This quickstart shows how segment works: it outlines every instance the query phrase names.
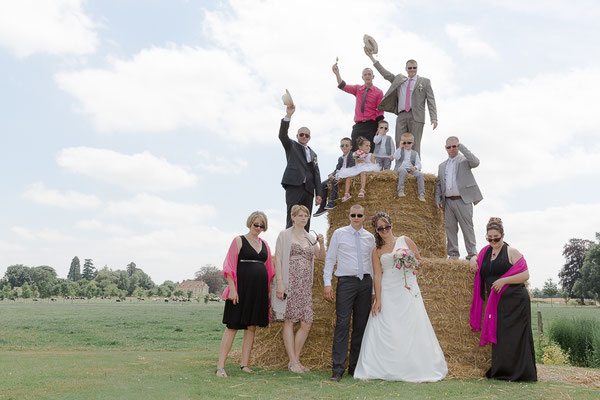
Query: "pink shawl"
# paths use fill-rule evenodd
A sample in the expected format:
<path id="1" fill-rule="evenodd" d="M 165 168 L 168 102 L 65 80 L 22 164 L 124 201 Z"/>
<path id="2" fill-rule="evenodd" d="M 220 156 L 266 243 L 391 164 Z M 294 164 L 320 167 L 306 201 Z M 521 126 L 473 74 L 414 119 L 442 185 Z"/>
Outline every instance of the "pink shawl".
<path id="1" fill-rule="evenodd" d="M 237 270 L 238 256 L 239 252 L 235 237 L 231 244 L 223 264 L 223 277 L 230 275 L 234 282 L 237 291 Z M 272 263 L 270 248 L 266 241 L 259 239 L 266 247 L 268 255 L 265 265 L 268 275 L 269 294 L 272 277 L 276 274 Z M 227 300 L 230 292 L 229 286 L 228 284 L 221 296 L 222 299 Z"/>
<path id="2" fill-rule="evenodd" d="M 474 281 L 473 298 L 470 313 L 470 324 L 473 331 L 482 331 L 480 339 L 480 346 L 484 346 L 488 343 L 492 343 L 497 344 L 496 329 L 497 331 L 497 307 L 502 294 L 509 285 L 504 285 L 500 292 L 492 291 L 489 296 L 486 306 L 483 321 L 483 329 L 481 325 L 483 306 L 484 300 L 481 295 L 481 279 L 480 272 L 483 259 L 490 245 L 486 245 L 479 253 L 477 259 L 478 269 L 475 276 Z M 523 256 L 500 278 L 512 276 L 527 270 L 527 264 Z"/>

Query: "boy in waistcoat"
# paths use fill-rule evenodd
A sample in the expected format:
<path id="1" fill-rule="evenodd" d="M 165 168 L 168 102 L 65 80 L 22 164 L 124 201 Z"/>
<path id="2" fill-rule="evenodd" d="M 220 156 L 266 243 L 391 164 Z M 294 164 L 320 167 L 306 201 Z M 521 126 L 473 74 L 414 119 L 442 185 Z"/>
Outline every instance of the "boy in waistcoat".
<path id="1" fill-rule="evenodd" d="M 396 159 L 395 168 L 399 173 L 397 190 L 399 198 L 405 197 L 404 188 L 405 179 L 409 173 L 417 179 L 418 198 L 420 201 L 425 202 L 425 195 L 424 176 L 420 169 L 422 167 L 419 155 L 416 151 L 412 150 L 414 142 L 414 138 L 413 134 L 408 132 L 401 135 L 401 141 L 400 145 L 390 160 Z"/>

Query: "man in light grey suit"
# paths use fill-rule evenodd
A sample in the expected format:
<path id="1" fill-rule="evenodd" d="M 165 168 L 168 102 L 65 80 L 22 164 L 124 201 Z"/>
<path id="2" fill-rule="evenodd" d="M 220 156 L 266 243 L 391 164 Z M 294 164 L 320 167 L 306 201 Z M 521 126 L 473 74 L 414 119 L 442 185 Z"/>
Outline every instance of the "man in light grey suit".
<path id="1" fill-rule="evenodd" d="M 458 230 L 459 224 L 463 235 L 467 252 L 467 260 L 477 254 L 475 237 L 473 225 L 473 206 L 480 202 L 483 198 L 471 169 L 477 167 L 481 161 L 467 149 L 465 145 L 460 143 L 458 138 L 452 135 L 446 139 L 446 148 L 449 158 L 439 165 L 435 196 L 437 208 L 444 210 L 446 237 L 447 235 L 447 253 L 450 258 L 459 258 L 458 237 Z"/>
<path id="2" fill-rule="evenodd" d="M 396 75 L 386 70 L 373 56 L 370 50 L 365 47 L 364 51 L 374 64 L 373 65 L 386 80 L 390 81 L 391 85 L 381 101 L 378 110 L 390 112 L 397 114 L 395 139 L 397 144 L 401 142 L 401 134 L 411 132 L 415 139 L 413 150 L 420 154 L 420 145 L 425 119 L 425 103 L 427 102 L 431 122 L 434 130 L 438 125 L 435 100 L 429 79 L 417 75 L 417 62 L 409 59 L 406 64 L 406 71 L 408 76 L 401 74 Z"/>

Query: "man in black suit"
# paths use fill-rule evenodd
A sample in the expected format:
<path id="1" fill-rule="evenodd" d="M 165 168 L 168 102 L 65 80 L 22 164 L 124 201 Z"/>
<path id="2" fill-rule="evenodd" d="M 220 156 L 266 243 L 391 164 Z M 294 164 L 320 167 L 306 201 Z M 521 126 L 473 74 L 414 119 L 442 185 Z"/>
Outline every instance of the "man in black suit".
<path id="1" fill-rule="evenodd" d="M 309 211 L 309 216 L 312 211 L 313 196 L 315 199 L 315 205 L 320 205 L 323 197 L 321 182 L 316 153 L 311 148 L 307 146 L 311 136 L 310 131 L 307 127 L 301 127 L 296 136 L 297 142 L 290 139 L 288 133 L 289 126 L 291 117 L 295 111 L 295 105 L 291 105 L 286 107 L 286 116 L 282 119 L 279 134 L 279 138 L 285 150 L 287 162 L 287 165 L 283 175 L 281 183 L 286 192 L 287 216 L 287 228 L 292 227 L 291 212 L 292 206 L 297 204 L 306 206 Z M 305 227 L 308 232 L 310 228 L 310 219 Z"/>

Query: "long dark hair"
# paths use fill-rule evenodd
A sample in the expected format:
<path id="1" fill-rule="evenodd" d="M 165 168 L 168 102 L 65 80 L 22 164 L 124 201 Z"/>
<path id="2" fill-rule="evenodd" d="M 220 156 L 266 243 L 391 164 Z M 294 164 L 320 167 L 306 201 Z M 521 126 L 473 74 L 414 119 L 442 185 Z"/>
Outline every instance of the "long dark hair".
<path id="1" fill-rule="evenodd" d="M 391 217 L 385 212 L 381 211 L 376 213 L 374 217 L 372 219 L 372 225 L 374 229 L 375 233 L 376 248 L 379 249 L 384 245 L 384 241 L 383 239 L 379 234 L 377 230 L 377 223 L 379 219 L 384 219 L 387 223 L 391 225 Z"/>

